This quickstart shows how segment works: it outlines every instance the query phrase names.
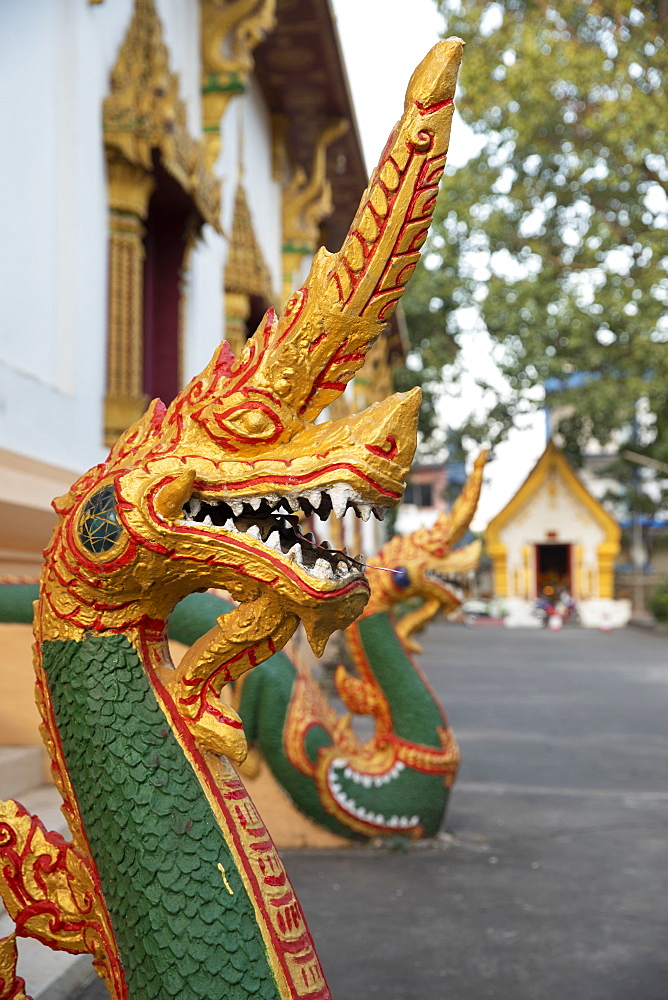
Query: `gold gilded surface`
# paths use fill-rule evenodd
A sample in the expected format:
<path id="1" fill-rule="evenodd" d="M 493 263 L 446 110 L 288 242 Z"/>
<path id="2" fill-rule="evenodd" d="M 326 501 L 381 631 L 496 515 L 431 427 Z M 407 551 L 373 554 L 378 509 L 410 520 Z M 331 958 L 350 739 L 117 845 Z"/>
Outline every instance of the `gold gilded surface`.
<path id="1" fill-rule="evenodd" d="M 431 527 L 423 527 L 403 536 L 397 535 L 384 545 L 372 561 L 367 573 L 371 586 L 372 594 L 364 613 L 368 616 L 380 611 L 390 611 L 397 602 L 412 597 L 420 597 L 425 604 L 414 613 L 409 613 L 397 623 L 397 631 L 413 652 L 421 652 L 420 648 L 411 638 L 411 633 L 424 626 L 440 609 L 447 615 L 461 603 L 461 595 L 449 584 L 475 570 L 480 557 L 481 543 L 476 541 L 459 549 L 453 549 L 469 527 L 478 503 L 487 455 L 484 450 L 477 457 L 472 471 L 450 511 L 440 515 Z M 375 567 L 404 568 L 407 575 L 400 589 L 395 583 L 393 575 Z"/>
<path id="2" fill-rule="evenodd" d="M 143 326 L 143 268 L 144 262 L 143 227 L 138 215 L 126 208 L 135 202 L 139 191 L 142 204 L 147 203 L 150 191 L 143 183 L 133 188 L 129 181 L 126 190 L 133 190 L 134 200 L 111 190 L 121 208 L 110 212 L 107 373 L 104 420 L 105 443 L 110 446 L 124 429 L 140 417 L 148 401 L 142 389 Z M 134 167 L 129 171 L 123 168 L 117 171 L 127 179 L 138 172 Z"/>
<path id="3" fill-rule="evenodd" d="M 95 871 L 86 857 L 72 845 L 66 844 L 58 834 L 48 833 L 36 816 L 32 816 L 16 802 L 10 801 L 0 803 L 0 849 L 3 861 L 0 882 L 0 895 L 8 913 L 20 929 L 21 935 L 35 938 L 44 944 L 74 953 L 90 953 L 100 974 L 110 987 L 115 979 L 109 960 L 113 939 L 108 917 Z M 0 954 L 0 975 L 11 972 L 12 948 L 8 946 Z"/>
<path id="4" fill-rule="evenodd" d="M 16 974 L 16 968 L 18 957 L 16 941 L 16 936 L 13 932 L 10 936 L 0 939 L 0 1000 L 28 1000 L 24 991 L 25 984 L 23 980 L 18 978 Z"/>

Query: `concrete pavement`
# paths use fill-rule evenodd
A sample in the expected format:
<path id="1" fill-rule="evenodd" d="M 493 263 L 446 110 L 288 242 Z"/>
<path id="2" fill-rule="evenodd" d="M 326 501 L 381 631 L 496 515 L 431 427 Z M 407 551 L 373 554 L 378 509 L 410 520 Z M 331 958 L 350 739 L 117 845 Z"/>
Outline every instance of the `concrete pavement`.
<path id="1" fill-rule="evenodd" d="M 668 637 L 636 628 L 608 634 L 575 629 L 554 633 L 435 624 L 424 635 L 421 662 L 446 709 L 462 748 L 462 766 L 442 835 L 435 842 L 399 851 L 366 847 L 334 852 L 284 852 L 285 861 L 311 926 L 334 997 L 338 1000 L 479 1000 L 668 1000 L 668 780 Z M 86 1000 L 106 996 L 98 985 L 84 993 Z"/>

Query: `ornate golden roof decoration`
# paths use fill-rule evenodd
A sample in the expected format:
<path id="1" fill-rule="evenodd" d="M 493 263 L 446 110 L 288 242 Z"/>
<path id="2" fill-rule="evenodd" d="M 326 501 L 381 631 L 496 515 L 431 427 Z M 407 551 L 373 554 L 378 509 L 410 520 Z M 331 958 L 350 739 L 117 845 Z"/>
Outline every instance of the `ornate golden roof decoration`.
<path id="1" fill-rule="evenodd" d="M 320 223 L 332 213 L 333 208 L 331 183 L 327 176 L 327 148 L 349 129 L 349 122 L 343 118 L 326 125 L 321 131 L 315 144 L 310 177 L 302 166 L 297 165 L 283 186 L 282 229 L 283 302 L 287 300 L 299 283 L 301 266 L 304 256 L 315 253 L 321 243 Z M 274 118 L 274 168 L 284 167 L 288 160 L 284 131 L 280 118 Z"/>
<path id="2" fill-rule="evenodd" d="M 220 230 L 220 183 L 207 165 L 202 142 L 194 139 L 188 132 L 185 105 L 179 94 L 179 77 L 169 69 L 169 54 L 163 40 L 163 31 L 153 0 L 135 0 L 134 13 L 111 76 L 111 91 L 103 105 L 103 125 L 105 149 L 109 161 L 125 160 L 128 164 L 142 167 L 147 173 L 152 172 L 152 150 L 159 150 L 164 167 L 193 199 L 204 220 Z"/>
<path id="3" fill-rule="evenodd" d="M 221 146 L 220 123 L 230 100 L 245 91 L 248 77 L 253 68 L 252 51 L 273 28 L 276 22 L 276 0 L 201 0 L 202 111 L 206 161 L 212 169 L 219 155 Z"/>
<path id="4" fill-rule="evenodd" d="M 258 296 L 264 299 L 268 304 L 274 302 L 270 274 L 254 231 L 252 219 L 243 185 L 239 182 L 236 193 L 229 255 L 224 274 L 225 292 Z"/>
<path id="5" fill-rule="evenodd" d="M 327 177 L 327 148 L 349 130 L 349 122 L 343 118 L 327 125 L 322 129 L 315 146 L 310 177 L 301 166 L 296 167 L 290 179 L 285 183 L 283 191 L 283 244 L 285 250 L 312 253 L 320 246 L 320 222 L 332 212 L 331 184 Z"/>

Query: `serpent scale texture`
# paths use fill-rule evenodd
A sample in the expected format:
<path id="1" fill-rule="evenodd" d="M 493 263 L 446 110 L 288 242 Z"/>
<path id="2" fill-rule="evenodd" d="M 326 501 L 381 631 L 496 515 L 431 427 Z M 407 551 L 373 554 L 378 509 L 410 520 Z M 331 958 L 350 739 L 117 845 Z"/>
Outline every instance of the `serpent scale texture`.
<path id="1" fill-rule="evenodd" d="M 56 640 L 43 643 L 43 659 L 66 759 L 115 932 L 131 998 L 145 1000 L 173 996 L 183 1000 L 230 1000 L 235 997 L 278 1000 L 279 994 L 256 923 L 252 905 L 194 771 L 181 750 L 153 694 L 135 649 L 123 635 L 89 635 L 81 642 Z M 223 864 L 233 896 L 225 888 L 218 865 Z"/>

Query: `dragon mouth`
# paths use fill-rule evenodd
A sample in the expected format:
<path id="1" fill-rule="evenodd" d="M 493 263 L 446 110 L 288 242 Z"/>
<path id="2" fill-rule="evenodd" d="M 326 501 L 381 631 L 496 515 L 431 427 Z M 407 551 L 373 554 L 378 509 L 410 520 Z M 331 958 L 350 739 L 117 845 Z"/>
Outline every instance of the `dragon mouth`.
<path id="1" fill-rule="evenodd" d="M 442 573 L 436 570 L 425 570 L 424 577 L 426 581 L 435 583 L 447 589 L 461 604 L 465 599 L 466 595 L 462 585 L 461 577 L 451 575 Z"/>
<path id="2" fill-rule="evenodd" d="M 321 520 L 326 520 L 332 512 L 340 519 L 348 509 L 353 509 L 357 516 L 366 521 L 372 514 L 381 521 L 384 516 L 384 508 L 365 501 L 346 484 L 338 484 L 330 487 L 283 495 L 272 494 L 241 499 L 207 499 L 193 495 L 183 506 L 183 519 L 180 523 L 186 526 L 218 528 L 228 533 L 245 535 L 272 551 L 281 554 L 315 579 L 332 581 L 339 583 L 353 576 L 363 574 L 366 562 L 362 553 L 354 558 L 345 550 L 335 550 L 327 540 L 318 543 L 311 532 L 302 533 L 299 523 L 299 510 L 309 517 L 316 513 Z"/>
<path id="3" fill-rule="evenodd" d="M 393 799 L 396 807 L 396 792 L 390 787 L 406 768 L 402 761 L 398 761 L 387 771 L 374 775 L 357 771 L 344 758 L 337 758 L 330 762 L 327 774 L 327 782 L 330 793 L 338 806 L 348 814 L 365 823 L 385 831 L 395 831 L 405 833 L 416 829 L 421 822 L 417 815 L 400 815 L 393 813 L 390 803 Z M 359 800 L 368 789 L 374 789 L 373 809 L 361 805 Z M 385 807 L 382 799 L 388 800 Z"/>

